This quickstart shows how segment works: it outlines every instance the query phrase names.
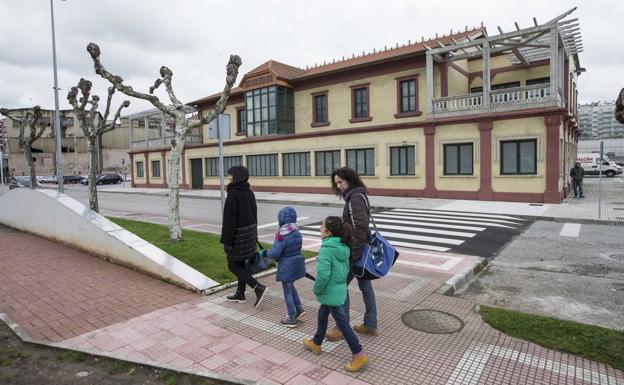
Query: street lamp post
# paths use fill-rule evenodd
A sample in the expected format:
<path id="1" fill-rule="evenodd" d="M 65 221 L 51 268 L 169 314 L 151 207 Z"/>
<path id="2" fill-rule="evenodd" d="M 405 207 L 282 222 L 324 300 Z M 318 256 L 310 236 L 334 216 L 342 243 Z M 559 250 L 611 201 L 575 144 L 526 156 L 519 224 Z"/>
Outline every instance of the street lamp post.
<path id="1" fill-rule="evenodd" d="M 53 0 L 50 0 L 51 14 L 52 43 L 53 59 L 54 85 L 55 107 L 55 121 L 54 125 L 55 143 L 56 173 L 59 193 L 63 193 L 64 189 L 62 165 L 63 160 L 62 157 L 62 143 L 60 121 L 59 102 L 58 91 L 57 62 L 56 58 L 55 37 L 54 12 L 53 5 Z"/>

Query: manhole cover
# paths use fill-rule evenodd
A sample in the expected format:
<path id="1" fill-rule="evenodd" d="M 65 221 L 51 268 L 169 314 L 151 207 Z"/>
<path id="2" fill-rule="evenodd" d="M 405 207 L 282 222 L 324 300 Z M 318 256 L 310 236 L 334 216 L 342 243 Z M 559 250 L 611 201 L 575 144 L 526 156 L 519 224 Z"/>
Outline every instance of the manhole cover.
<path id="1" fill-rule="evenodd" d="M 402 315 L 402 320 L 405 325 L 416 330 L 432 334 L 448 334 L 460 331 L 463 328 L 464 324 L 462 320 L 452 314 L 440 311 L 428 309 L 415 309 L 407 312 Z"/>

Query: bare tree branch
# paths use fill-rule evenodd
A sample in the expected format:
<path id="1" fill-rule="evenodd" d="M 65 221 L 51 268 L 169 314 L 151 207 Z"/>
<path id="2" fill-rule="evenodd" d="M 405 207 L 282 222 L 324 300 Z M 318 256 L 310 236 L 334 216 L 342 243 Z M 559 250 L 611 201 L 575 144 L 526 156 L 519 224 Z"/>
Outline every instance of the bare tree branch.
<path id="1" fill-rule="evenodd" d="M 241 58 L 237 55 L 231 55 L 227 67 L 226 84 L 220 98 L 212 109 L 208 112 L 204 118 L 197 122 L 188 125 L 190 129 L 192 129 L 202 125 L 209 123 L 224 110 L 232 88 L 238 74 L 238 70 L 242 62 Z"/>
<path id="2" fill-rule="evenodd" d="M 112 102 L 112 98 L 115 92 L 115 88 L 111 86 L 111 87 L 108 88 L 108 92 L 106 105 L 105 112 L 103 118 L 104 122 L 106 122 L 110 113 L 110 107 Z"/>
<path id="3" fill-rule="evenodd" d="M 100 61 L 100 48 L 94 43 L 88 43 L 87 49 L 93 60 L 96 74 L 101 76 L 113 84 L 116 89 L 129 96 L 149 101 L 153 105 L 160 110 L 175 118 L 175 114 L 168 110 L 166 106 L 156 96 L 142 93 L 133 90 L 131 86 L 126 86 L 123 82 L 123 78 L 117 75 L 114 75 L 105 69 L 105 68 Z"/>
<path id="4" fill-rule="evenodd" d="M 129 100 L 124 100 L 122 104 L 118 107 L 117 111 L 113 120 L 109 125 L 104 124 L 99 132 L 104 133 L 111 131 L 115 129 L 117 120 L 120 119 L 122 109 L 127 107 L 131 104 Z M 106 120 L 103 121 L 106 122 Z"/>

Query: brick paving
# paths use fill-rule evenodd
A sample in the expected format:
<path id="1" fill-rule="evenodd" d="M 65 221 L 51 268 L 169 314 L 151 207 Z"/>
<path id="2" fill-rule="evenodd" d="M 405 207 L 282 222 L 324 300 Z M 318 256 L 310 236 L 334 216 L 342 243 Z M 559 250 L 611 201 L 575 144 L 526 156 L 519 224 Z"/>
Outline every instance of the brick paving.
<path id="1" fill-rule="evenodd" d="M 469 263 L 460 256 L 430 253 L 404 253 L 389 277 L 374 282 L 378 300 L 380 334 L 376 337 L 361 336 L 361 342 L 371 361 L 369 367 L 360 373 L 350 374 L 341 368 L 350 355 L 345 341 L 323 344 L 323 353 L 317 356 L 303 349 L 301 340 L 313 333 L 316 323 L 316 304 L 309 279 L 298 281 L 297 286 L 307 311 L 299 327 L 290 330 L 277 324 L 285 312 L 279 284 L 270 275 L 261 279 L 272 290 L 258 310 L 247 304 L 230 303 L 224 300 L 226 291 L 203 297 L 125 268 L 31 235 L 0 228 L 0 309 L 15 321 L 34 339 L 48 344 L 206 375 L 231 376 L 264 384 L 430 384 L 453 385 L 506 384 L 624 384 L 624 372 L 567 354 L 553 351 L 505 335 L 484 324 L 470 302 L 434 293 L 440 286 Z M 464 322 L 463 330 L 452 334 L 429 334 L 410 329 L 401 322 L 401 314 L 412 309 L 433 309 L 452 313 Z M 352 323 L 360 321 L 364 308 L 356 285 L 352 283 L 350 290 L 352 301 Z M 308 270 L 314 274 L 315 266 L 311 263 Z"/>

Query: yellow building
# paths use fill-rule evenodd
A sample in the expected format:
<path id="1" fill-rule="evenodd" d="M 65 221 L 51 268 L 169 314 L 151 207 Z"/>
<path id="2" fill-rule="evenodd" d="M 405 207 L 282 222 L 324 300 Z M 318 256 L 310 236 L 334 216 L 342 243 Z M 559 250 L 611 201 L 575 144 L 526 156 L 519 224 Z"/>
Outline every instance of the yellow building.
<path id="1" fill-rule="evenodd" d="M 490 37 L 483 26 L 426 41 L 415 42 L 304 69 L 270 60 L 245 74 L 237 87 L 233 89 L 224 113 L 231 117 L 231 139 L 224 142 L 225 170 L 236 164 L 246 165 L 250 171 L 252 187 L 257 191 L 310 192 L 329 193 L 331 171 L 346 165 L 358 171 L 372 194 L 402 196 L 539 202 L 560 202 L 571 186 L 567 171 L 572 167 L 579 133 L 576 107 L 578 75 L 583 71 L 578 62 L 579 42 L 575 20 L 565 21 L 566 13 L 548 23 Z M 219 189 L 217 142 L 209 137 L 206 125 L 196 139 L 186 145 L 182 157 L 181 183 L 183 188 Z M 146 141 L 131 150 L 134 186 L 166 186 L 168 146 L 161 144 L 150 146 Z M 189 103 L 202 114 L 213 106 L 221 94 L 215 94 Z"/>

